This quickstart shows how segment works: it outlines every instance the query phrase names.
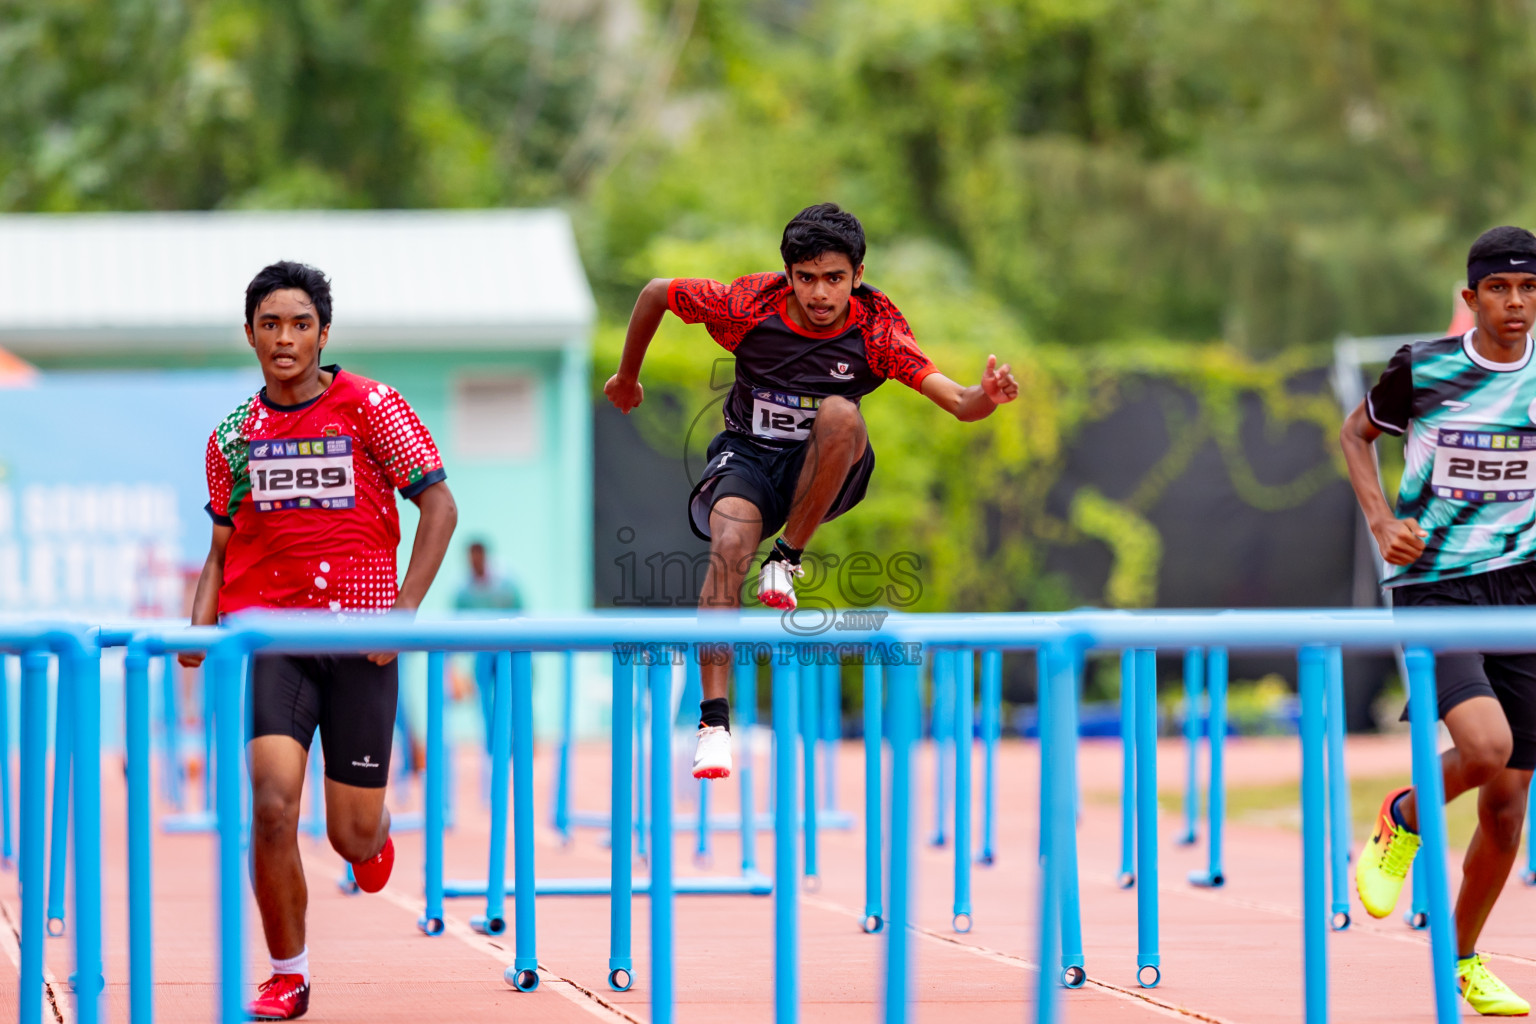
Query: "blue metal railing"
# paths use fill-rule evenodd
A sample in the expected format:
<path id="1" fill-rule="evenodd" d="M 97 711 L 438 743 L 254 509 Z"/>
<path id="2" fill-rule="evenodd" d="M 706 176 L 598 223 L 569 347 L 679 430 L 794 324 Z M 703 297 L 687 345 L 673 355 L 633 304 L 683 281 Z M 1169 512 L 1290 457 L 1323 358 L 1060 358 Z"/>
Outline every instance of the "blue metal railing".
<path id="1" fill-rule="evenodd" d="M 1327 1019 L 1326 944 L 1347 849 L 1327 850 L 1327 833 L 1342 804 L 1327 799 L 1328 785 L 1343 786 L 1342 760 L 1327 757 L 1340 736 L 1340 651 L 1405 648 L 1411 708 L 1434 710 L 1434 651 L 1521 649 L 1536 629 L 1536 610 L 1484 609 L 1380 612 L 1076 613 L 1060 615 L 892 616 L 864 641 L 947 652 L 957 689 L 944 702 L 956 753 L 954 840 L 969 832 L 974 653 L 981 652 L 984 722 L 996 693 L 1003 651 L 1035 652 L 1041 661 L 1041 901 L 1036 1018 L 1052 1021 L 1060 982 L 1079 985 L 1085 977 L 1076 873 L 1076 706 L 1085 652 L 1128 652 L 1134 735 L 1136 888 L 1139 907 L 1137 973 L 1144 985 L 1158 981 L 1155 652 L 1205 650 L 1208 686 L 1227 651 L 1292 650 L 1299 654 L 1301 712 L 1305 1001 L 1308 1021 Z M 429 651 L 429 686 L 441 692 L 444 653 L 499 650 L 494 744 L 511 763 L 515 893 L 532 895 L 531 774 L 515 770 L 531 756 L 528 656 L 537 651 L 612 650 L 615 644 L 751 643 L 773 650 L 775 852 L 775 1006 L 781 1022 L 798 1017 L 798 878 L 803 847 L 794 736 L 814 737 L 826 720 L 822 673 L 800 663 L 805 641 L 787 642 L 779 618 L 746 616 L 732 623 L 666 616 L 435 622 L 298 620 L 251 616 L 219 629 L 148 629 L 130 636 L 125 667 L 128 689 L 130 1006 L 134 1024 L 151 1020 L 148 666 L 152 659 L 189 649 L 208 650 L 205 672 L 213 707 L 212 793 L 219 830 L 219 1019 L 243 1019 L 241 665 L 252 651 Z M 0 623 L 0 651 L 21 655 L 21 1019 L 31 1022 L 41 1013 L 44 870 L 47 681 L 50 659 L 57 663 L 63 711 L 56 758 L 74 820 L 76 1019 L 86 1024 L 102 1019 L 100 645 L 122 640 L 75 626 Z M 615 747 L 611 983 L 634 981 L 627 939 L 630 796 L 648 794 L 651 868 L 651 1019 L 672 1020 L 673 850 L 671 666 L 658 658 L 645 666 L 651 701 L 648 786 L 633 786 L 631 701 L 634 667 L 615 658 Z M 912 749 L 918 734 L 920 665 L 899 659 L 892 665 L 866 664 L 866 743 L 880 744 L 879 702 L 884 696 L 892 762 L 886 884 L 866 888 L 866 914 L 885 941 L 884 1020 L 906 1021 L 913 964 L 910 937 L 914 852 Z M 1419 792 L 1424 848 L 1414 873 L 1429 920 L 1437 1018 L 1456 1020 L 1444 819 L 1434 714 L 1412 714 L 1413 778 Z M 537 986 L 533 899 L 516 900 L 517 948 L 507 978 L 521 990 Z M 1211 877 L 1218 877 L 1221 796 L 1217 688 L 1211 684 Z M 429 714 L 429 790 L 442 782 L 441 712 L 434 726 Z M 968 918 L 969 857 L 957 852 L 955 916 Z M 441 820 L 428 809 L 428 861 L 441 862 Z M 434 903 L 429 870 L 427 930 L 441 929 L 441 892 Z M 879 856 L 868 856 L 870 878 L 878 878 Z M 54 851 L 63 851 L 63 831 L 55 829 Z"/>

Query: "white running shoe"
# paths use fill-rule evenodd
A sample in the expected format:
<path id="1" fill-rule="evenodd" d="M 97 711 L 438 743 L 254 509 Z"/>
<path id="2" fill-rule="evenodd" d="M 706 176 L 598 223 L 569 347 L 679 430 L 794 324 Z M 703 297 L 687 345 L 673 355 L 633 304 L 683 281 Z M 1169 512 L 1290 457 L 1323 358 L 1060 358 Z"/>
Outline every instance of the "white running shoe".
<path id="1" fill-rule="evenodd" d="M 730 777 L 732 766 L 731 734 L 725 727 L 712 726 L 699 729 L 697 736 L 697 745 L 692 770 L 693 777 L 700 779 L 721 779 Z"/>
<path id="2" fill-rule="evenodd" d="M 771 559 L 764 562 L 760 570 L 758 598 L 761 603 L 769 607 L 786 611 L 792 611 L 798 606 L 793 583 L 794 577 L 803 575 L 804 569 L 797 563 L 790 563 L 781 559 Z"/>

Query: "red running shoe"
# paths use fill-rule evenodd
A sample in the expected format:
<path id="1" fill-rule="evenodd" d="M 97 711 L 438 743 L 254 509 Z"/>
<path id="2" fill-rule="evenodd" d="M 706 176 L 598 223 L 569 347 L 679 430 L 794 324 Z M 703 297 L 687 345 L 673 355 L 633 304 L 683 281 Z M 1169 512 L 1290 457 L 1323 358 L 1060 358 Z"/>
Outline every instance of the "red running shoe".
<path id="1" fill-rule="evenodd" d="M 354 877 L 359 889 L 368 893 L 376 893 L 384 887 L 391 874 L 394 861 L 394 849 L 392 837 L 387 837 L 384 846 L 378 854 L 366 861 L 352 864 Z"/>
<path id="2" fill-rule="evenodd" d="M 258 997 L 250 1006 L 248 1010 L 251 1019 L 265 1021 L 289 1020 L 301 1017 L 307 1012 L 310 988 L 301 974 L 275 974 L 258 987 Z"/>

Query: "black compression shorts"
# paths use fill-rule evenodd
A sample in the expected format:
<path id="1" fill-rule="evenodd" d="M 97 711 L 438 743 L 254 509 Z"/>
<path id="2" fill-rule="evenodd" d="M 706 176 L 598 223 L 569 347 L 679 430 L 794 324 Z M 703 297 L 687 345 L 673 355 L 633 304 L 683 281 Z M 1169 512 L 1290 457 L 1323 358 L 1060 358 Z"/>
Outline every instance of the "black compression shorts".
<path id="1" fill-rule="evenodd" d="M 1513 749 L 1506 767 L 1528 771 L 1536 769 L 1536 653 L 1477 653 L 1455 652 L 1435 655 L 1438 712 L 1442 718 L 1451 709 L 1475 696 L 1491 696 L 1499 701 L 1512 731 Z M 1536 563 L 1528 563 L 1470 576 L 1405 585 L 1392 589 L 1394 607 L 1415 607 L 1536 605 Z"/>
<path id="2" fill-rule="evenodd" d="M 325 776 L 339 783 L 365 788 L 383 788 L 387 785 L 398 697 L 398 660 L 381 666 L 360 655 L 328 655 L 306 656 L 257 653 L 254 657 L 251 691 L 251 736 L 281 735 L 292 737 L 308 751 L 318 726 L 325 760 Z"/>
<path id="3" fill-rule="evenodd" d="M 690 527 L 700 539 L 710 540 L 709 519 L 715 503 L 727 496 L 744 497 L 758 509 L 762 518 L 762 540 L 774 536 L 785 526 L 801 470 L 812 447 L 808 441 L 782 448 L 763 445 L 744 433 L 727 430 L 717 435 L 708 446 L 706 467 L 689 500 Z M 857 505 L 864 498 L 875 462 L 872 445 L 867 443 L 863 454 L 850 469 L 839 492 L 822 521 L 831 521 Z"/>

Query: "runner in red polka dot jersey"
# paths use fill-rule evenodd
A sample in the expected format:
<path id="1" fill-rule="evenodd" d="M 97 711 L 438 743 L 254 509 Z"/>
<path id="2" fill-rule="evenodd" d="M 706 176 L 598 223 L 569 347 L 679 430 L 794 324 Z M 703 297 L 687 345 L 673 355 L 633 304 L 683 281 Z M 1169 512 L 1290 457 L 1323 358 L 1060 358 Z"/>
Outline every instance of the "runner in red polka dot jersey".
<path id="1" fill-rule="evenodd" d="M 421 604 L 439 568 L 458 519 L 440 456 L 425 426 L 393 388 L 320 362 L 331 322 L 330 282 L 314 267 L 283 261 L 264 268 L 246 289 L 246 337 L 261 366 L 266 385 L 221 422 L 209 441 L 206 459 L 213 538 L 193 602 L 192 624 L 213 625 L 226 614 L 249 608 L 308 610 L 312 613 L 412 611 Z M 398 694 L 398 669 L 393 653 L 302 656 L 260 651 L 251 658 L 248 760 L 252 794 L 251 852 L 253 888 L 273 968 L 248 1011 L 257 1020 L 289 1020 L 307 1013 L 311 981 L 305 940 L 307 892 L 297 839 L 299 808 L 313 739 L 318 732 L 324 752 L 326 825 L 331 846 L 351 863 L 359 889 L 375 893 L 387 883 L 394 861 L 385 801 Z M 397 584 L 396 550 L 401 539 L 394 490 L 418 506 L 420 516 L 405 578 Z M 200 665 L 202 653 L 181 654 L 184 665 Z"/>
<path id="2" fill-rule="evenodd" d="M 393 490 L 409 500 L 445 478 L 442 459 L 430 435 L 406 401 L 394 389 L 331 365 L 321 368 L 333 378 L 321 395 L 291 407 L 275 402 L 262 391 L 237 407 L 211 435 L 207 446 L 208 510 L 215 523 L 235 528 L 227 548 L 218 608 L 221 615 L 252 607 L 377 611 L 392 609 L 396 598 L 396 551 L 401 537 Z M 337 487 L 307 495 L 296 478 L 310 470 L 317 481 L 328 468 L 337 480 L 351 462 L 351 480 Z"/>

